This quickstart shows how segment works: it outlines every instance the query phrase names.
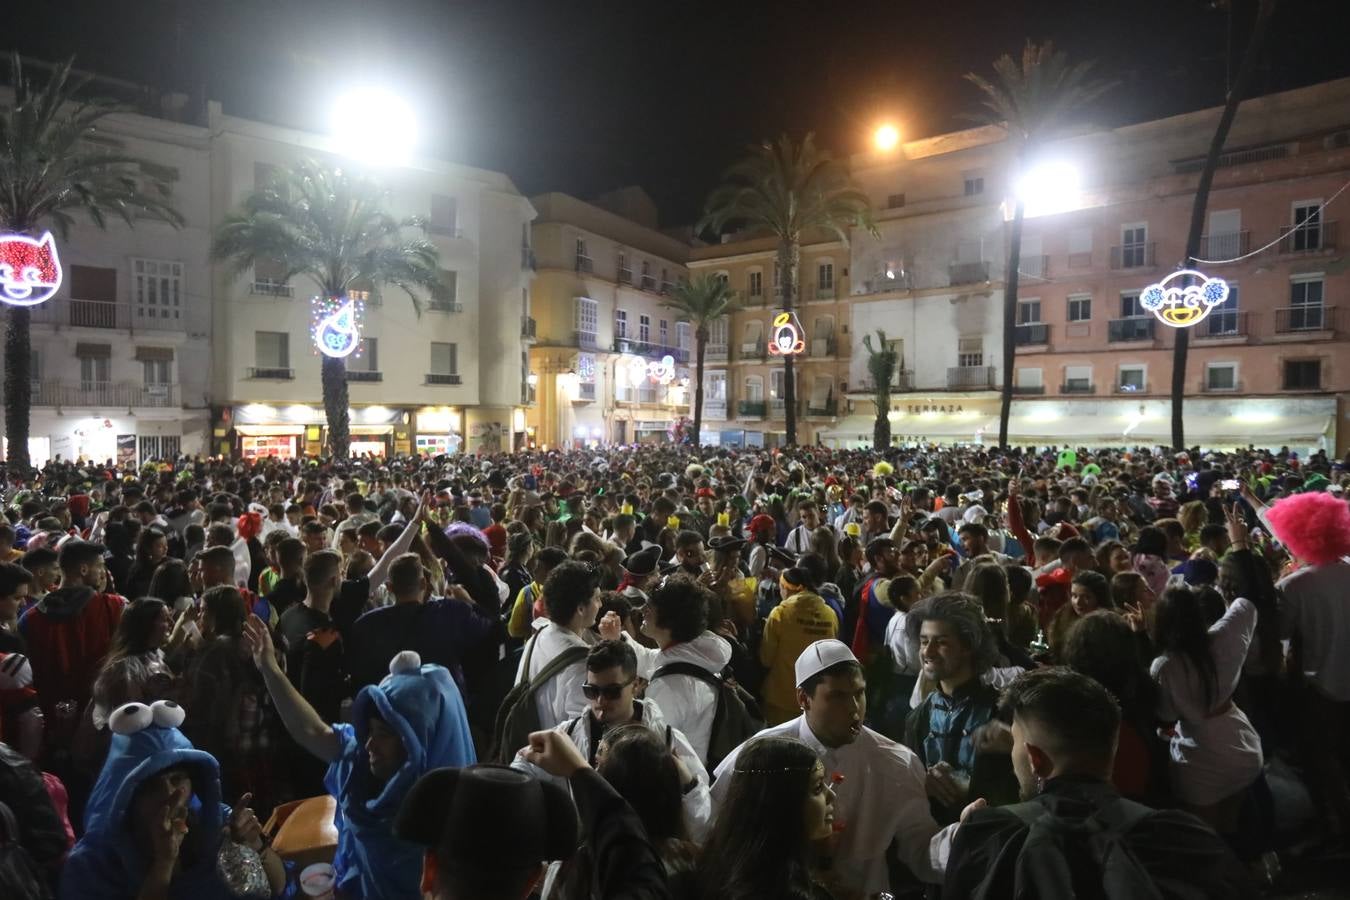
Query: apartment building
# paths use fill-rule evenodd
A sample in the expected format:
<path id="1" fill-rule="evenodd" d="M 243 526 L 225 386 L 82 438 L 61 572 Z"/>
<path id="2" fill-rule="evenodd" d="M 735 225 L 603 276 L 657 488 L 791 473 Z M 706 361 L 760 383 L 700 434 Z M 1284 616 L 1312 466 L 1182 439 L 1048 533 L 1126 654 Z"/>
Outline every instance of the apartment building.
<path id="1" fill-rule="evenodd" d="M 693 338 L 690 326 L 665 304 L 674 285 L 687 276 L 688 240 L 659 230 L 657 209 L 642 189 L 630 186 L 587 202 L 558 192 L 530 198 L 538 214 L 532 225 L 532 246 L 537 272 L 531 291 L 525 329 L 530 335 L 526 440 L 530 446 L 565 447 L 667 440 L 672 422 L 687 411 Z"/>

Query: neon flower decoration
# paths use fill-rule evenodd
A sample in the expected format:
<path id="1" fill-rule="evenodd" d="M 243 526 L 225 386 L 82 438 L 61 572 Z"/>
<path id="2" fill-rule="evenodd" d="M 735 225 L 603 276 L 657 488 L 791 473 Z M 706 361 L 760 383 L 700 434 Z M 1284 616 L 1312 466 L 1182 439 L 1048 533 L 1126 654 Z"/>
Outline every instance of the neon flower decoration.
<path id="1" fill-rule="evenodd" d="M 316 298 L 312 303 L 315 321 L 312 331 L 315 347 L 320 353 L 333 358 L 344 358 L 356 351 L 360 343 L 360 309 L 358 301 L 342 298 L 322 302 Z"/>
<path id="2" fill-rule="evenodd" d="M 794 314 L 790 311 L 785 311 L 777 314 L 773 321 L 770 341 L 768 348 L 770 354 L 776 356 L 790 356 L 802 354 L 805 349 L 805 343 L 802 337 L 802 329 Z"/>
<path id="3" fill-rule="evenodd" d="M 672 355 L 666 355 L 658 362 L 652 362 L 647 365 L 647 374 L 651 381 L 663 385 L 669 385 L 675 378 L 675 362 Z"/>
<path id="4" fill-rule="evenodd" d="M 52 234 L 46 231 L 39 240 L 22 234 L 0 235 L 0 301 L 15 306 L 35 306 L 51 298 L 62 283 L 62 270 Z"/>
<path id="5" fill-rule="evenodd" d="M 1225 302 L 1229 295 L 1229 286 L 1223 279 L 1209 277 L 1196 270 L 1184 269 L 1173 272 L 1157 283 L 1149 285 L 1140 295 L 1140 306 L 1153 313 L 1158 320 L 1173 328 L 1186 328 L 1194 326 L 1206 318 L 1213 308 Z M 1195 279 L 1189 283 L 1175 283 L 1180 279 L 1186 280 Z"/>

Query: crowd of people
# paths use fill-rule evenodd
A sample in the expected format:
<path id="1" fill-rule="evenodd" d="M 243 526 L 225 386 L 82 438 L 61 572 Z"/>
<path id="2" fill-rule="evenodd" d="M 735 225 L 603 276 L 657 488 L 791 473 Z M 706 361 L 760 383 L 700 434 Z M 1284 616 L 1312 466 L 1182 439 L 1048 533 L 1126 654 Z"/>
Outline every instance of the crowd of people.
<path id="1" fill-rule="evenodd" d="M 1023 450 L 934 446 L 872 451 L 660 446 L 337 460 L 182 458 L 131 466 L 54 460 L 40 471 L 7 473 L 0 534 L 0 897 L 17 898 L 542 898 L 1207 897 L 1255 897 L 1303 854 L 1345 852 L 1350 813 L 1350 461 L 1287 451 Z M 327 795 L 335 844 L 323 859 L 273 847 L 278 825 L 304 799 Z"/>

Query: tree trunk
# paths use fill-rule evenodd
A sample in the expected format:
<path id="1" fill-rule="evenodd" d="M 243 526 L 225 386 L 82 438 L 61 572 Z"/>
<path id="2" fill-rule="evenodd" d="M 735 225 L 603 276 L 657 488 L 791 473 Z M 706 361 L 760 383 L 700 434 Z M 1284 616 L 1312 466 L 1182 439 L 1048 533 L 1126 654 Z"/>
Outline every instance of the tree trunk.
<path id="1" fill-rule="evenodd" d="M 1231 86 L 1202 170 L 1194 198 L 1185 254 L 1185 263 L 1188 267 L 1199 254 L 1210 191 L 1222 150 L 1241 101 L 1255 73 L 1258 59 L 1266 39 L 1277 0 L 1260 0 L 1252 33 L 1241 64 Z M 1186 449 L 1183 418 L 1189 345 L 1189 328 L 1178 328 L 1174 330 L 1174 348 L 1171 383 L 1171 428 L 1173 449 L 1178 452 Z"/>
<path id="2" fill-rule="evenodd" d="M 1002 380 L 998 442 L 1000 447 L 1006 449 L 1009 445 L 1008 437 L 1015 371 L 1017 309 L 1019 282 L 1020 254 L 1025 208 L 1024 202 L 1020 198 L 1015 201 L 1014 214 L 1011 226 L 1003 306 Z M 1019 153 L 1019 170 L 1021 154 Z"/>
<path id="3" fill-rule="evenodd" d="M 798 287 L 798 271 L 800 259 L 800 239 L 795 236 L 779 244 L 779 256 L 783 294 L 783 310 L 792 311 L 795 306 L 795 298 Z M 797 418 L 794 366 L 794 355 L 784 355 L 784 387 L 783 396 L 785 407 L 785 442 L 787 446 L 795 446 Z M 771 330 L 769 338 L 773 337 Z"/>
<path id="4" fill-rule="evenodd" d="M 321 366 L 322 392 L 328 430 L 327 441 L 330 454 L 334 459 L 345 459 L 349 456 L 350 434 L 348 389 L 345 359 L 323 355 Z"/>
<path id="5" fill-rule="evenodd" d="M 6 421 L 5 434 L 8 444 L 7 457 L 9 474 L 26 475 L 31 466 L 29 449 L 31 393 L 30 307 L 9 306 L 7 312 L 8 318 L 5 342 L 4 404 Z"/>
<path id="6" fill-rule="evenodd" d="M 876 414 L 874 425 L 873 448 L 878 452 L 886 450 L 891 446 L 891 430 L 889 422 L 889 379 L 883 384 L 879 382 L 876 386 L 876 391 L 874 401 L 876 408 Z"/>
<path id="7" fill-rule="evenodd" d="M 709 335 L 707 327 L 700 324 L 695 333 L 696 347 L 696 363 L 695 376 L 696 384 L 694 398 L 693 433 L 693 444 L 696 448 L 701 446 L 701 428 L 703 416 L 704 398 L 704 370 L 706 345 Z"/>

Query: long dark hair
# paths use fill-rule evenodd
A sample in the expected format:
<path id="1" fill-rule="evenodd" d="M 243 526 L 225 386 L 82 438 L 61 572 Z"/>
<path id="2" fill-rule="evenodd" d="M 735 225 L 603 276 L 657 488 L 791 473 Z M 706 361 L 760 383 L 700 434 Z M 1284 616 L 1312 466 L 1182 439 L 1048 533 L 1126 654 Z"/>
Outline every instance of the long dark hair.
<path id="1" fill-rule="evenodd" d="M 810 848 L 803 811 L 818 761 L 813 751 L 801 742 L 789 738 L 767 737 L 750 741 L 737 756 L 733 772 L 724 774 L 732 780 L 702 854 L 699 878 L 703 897 L 725 900 L 760 900 L 764 898 L 807 898 L 819 895 L 809 873 L 808 858 Z"/>
<path id="2" fill-rule="evenodd" d="M 167 607 L 165 601 L 152 597 L 145 597 L 131 601 L 125 608 L 112 637 L 109 650 L 104 661 L 104 666 L 117 660 L 142 654 L 151 650 L 149 643 L 151 632 Z"/>
<path id="3" fill-rule="evenodd" d="M 1113 610 L 1099 609 L 1079 619 L 1068 630 L 1061 653 L 1063 663 L 1073 669 L 1092 678 L 1113 694 L 1121 706 L 1126 718 L 1134 722 L 1150 722 L 1154 714 L 1157 689 L 1140 656 L 1138 640 L 1125 619 Z"/>
<path id="4" fill-rule="evenodd" d="M 658 846 L 667 839 L 684 840 L 688 837 L 682 806 L 682 787 L 679 772 L 673 757 L 660 736 L 644 725 L 635 724 L 619 727 L 605 736 L 606 756 L 598 771 L 629 803 L 642 821 L 653 844 Z"/>
<path id="5" fill-rule="evenodd" d="M 1279 593 L 1275 586 L 1269 566 L 1259 557 L 1247 550 L 1234 550 L 1225 555 L 1220 565 L 1220 588 L 1227 602 L 1231 603 L 1238 598 L 1246 598 L 1255 606 L 1258 614 L 1255 631 L 1259 644 L 1259 656 L 1268 671 L 1278 671 L 1282 655 Z"/>
<path id="6" fill-rule="evenodd" d="M 149 548 L 157 540 L 167 540 L 167 535 L 157 527 L 147 527 L 140 532 L 136 540 L 135 563 L 138 570 L 143 570 L 155 564 L 149 558 Z"/>
<path id="7" fill-rule="evenodd" d="M 193 593 L 187 567 L 181 560 L 167 558 L 159 564 L 151 578 L 149 588 L 150 595 L 171 604 L 181 597 L 191 597 Z"/>
<path id="8" fill-rule="evenodd" d="M 1166 590 L 1155 607 L 1155 640 L 1158 650 L 1187 660 L 1200 678 L 1207 708 L 1212 708 L 1217 698 L 1217 673 L 1211 650 L 1207 621 L 1200 595 L 1187 587 L 1173 587 Z"/>

